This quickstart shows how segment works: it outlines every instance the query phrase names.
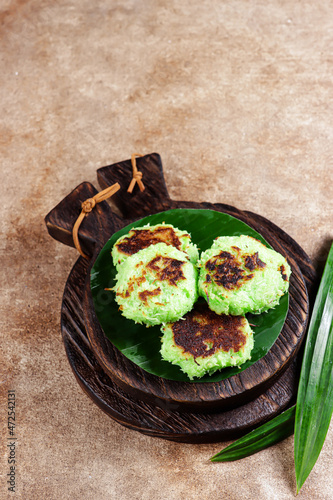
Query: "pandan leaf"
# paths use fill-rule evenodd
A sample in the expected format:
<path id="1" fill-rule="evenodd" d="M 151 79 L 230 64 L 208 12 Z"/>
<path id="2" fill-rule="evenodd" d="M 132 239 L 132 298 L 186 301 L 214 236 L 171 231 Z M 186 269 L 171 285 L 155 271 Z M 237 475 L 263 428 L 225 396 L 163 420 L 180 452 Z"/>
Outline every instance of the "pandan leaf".
<path id="1" fill-rule="evenodd" d="M 297 398 L 295 422 L 295 442 L 294 451 L 297 491 L 298 493 L 316 462 L 322 448 L 329 426 L 333 410 L 333 244 L 332 246 L 325 267 L 317 295 L 308 331 L 301 371 Z"/>
<path id="2" fill-rule="evenodd" d="M 235 461 L 247 457 L 273 445 L 292 435 L 294 430 L 295 406 L 293 406 L 276 417 L 250 432 L 225 448 L 211 458 L 211 461 L 218 462 Z"/>

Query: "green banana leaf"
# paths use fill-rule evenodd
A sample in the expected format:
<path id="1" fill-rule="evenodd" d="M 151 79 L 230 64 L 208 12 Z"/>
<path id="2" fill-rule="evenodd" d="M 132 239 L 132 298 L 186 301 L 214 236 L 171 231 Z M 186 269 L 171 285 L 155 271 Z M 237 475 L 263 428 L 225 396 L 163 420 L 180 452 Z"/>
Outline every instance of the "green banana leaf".
<path id="1" fill-rule="evenodd" d="M 142 226 L 148 224 L 153 225 L 164 222 L 172 225 L 191 234 L 193 242 L 197 244 L 201 252 L 207 249 L 212 245 L 214 239 L 219 236 L 228 236 L 249 235 L 256 238 L 266 245 L 270 247 L 263 237 L 248 225 L 234 217 L 217 211 L 192 209 L 175 209 L 148 216 L 125 227 L 113 235 L 105 245 L 99 254 L 93 266 L 91 273 L 91 289 L 95 310 L 102 329 L 110 341 L 129 359 L 144 370 L 157 376 L 171 380 L 186 382 L 191 382 L 187 375 L 182 372 L 179 367 L 162 360 L 160 354 L 160 340 L 161 334 L 159 326 L 148 328 L 125 318 L 121 315 L 114 299 L 114 292 L 106 289 L 114 288 L 116 271 L 112 263 L 111 252 L 113 246 L 117 239 L 128 232 L 130 228 Z M 260 315 L 247 315 L 248 319 L 254 325 L 254 348 L 252 352 L 252 358 L 240 367 L 228 368 L 194 381 L 191 383 L 217 382 L 241 372 L 266 355 L 278 337 L 285 321 L 289 305 L 289 295 L 285 294 L 281 299 L 278 306 Z"/>

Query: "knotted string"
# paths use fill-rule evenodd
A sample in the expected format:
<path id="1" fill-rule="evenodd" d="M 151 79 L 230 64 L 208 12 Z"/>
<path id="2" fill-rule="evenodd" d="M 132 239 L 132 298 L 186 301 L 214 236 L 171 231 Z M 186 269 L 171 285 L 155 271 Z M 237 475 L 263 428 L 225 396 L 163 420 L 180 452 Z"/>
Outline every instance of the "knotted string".
<path id="1" fill-rule="evenodd" d="M 131 160 L 133 172 L 133 177 L 129 186 L 127 192 L 132 193 L 133 190 L 136 182 L 138 183 L 139 188 L 141 192 L 144 191 L 145 187 L 141 179 L 142 179 L 142 172 L 141 172 L 137 170 L 136 161 L 136 157 L 140 157 L 144 156 L 139 154 L 135 153 L 131 155 Z"/>
<path id="2" fill-rule="evenodd" d="M 95 205 L 107 199 L 117 192 L 120 188 L 119 183 L 116 183 L 111 186 L 93 196 L 93 197 L 86 200 L 81 204 L 81 212 L 74 225 L 72 234 L 73 238 L 74 244 L 81 256 L 87 259 L 89 258 L 82 250 L 79 240 L 78 233 L 79 228 L 83 220 L 93 209 Z"/>
<path id="3" fill-rule="evenodd" d="M 99 193 L 81 203 L 81 212 L 74 225 L 72 233 L 74 244 L 80 255 L 87 259 L 89 258 L 82 250 L 79 240 L 78 234 L 79 228 L 84 218 L 92 211 L 96 204 L 107 199 L 117 192 L 120 188 L 119 183 L 115 183 Z M 131 155 L 131 161 L 133 173 L 133 176 L 127 191 L 131 194 L 137 181 L 139 188 L 141 192 L 144 191 L 145 187 L 142 181 L 142 172 L 138 171 L 136 164 L 136 157 L 140 157 L 144 156 L 139 154 L 135 153 Z"/>

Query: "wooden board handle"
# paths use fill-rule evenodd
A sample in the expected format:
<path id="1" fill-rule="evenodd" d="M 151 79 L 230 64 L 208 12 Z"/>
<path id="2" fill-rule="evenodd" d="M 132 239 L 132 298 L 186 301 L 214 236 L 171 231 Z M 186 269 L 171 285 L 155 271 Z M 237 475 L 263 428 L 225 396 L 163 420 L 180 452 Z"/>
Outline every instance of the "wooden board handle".
<path id="1" fill-rule="evenodd" d="M 161 159 L 159 154 L 152 153 L 136 158 L 136 164 L 137 168 L 142 174 L 142 180 L 145 190 L 140 192 L 139 185 L 135 185 L 132 193 L 126 192 L 131 182 L 133 174 L 131 159 L 103 167 L 97 170 L 97 176 L 99 184 L 103 190 L 117 181 L 123 187 L 111 198 L 125 218 L 134 220 L 155 213 L 170 209 L 172 203 L 168 193 L 164 178 Z"/>
<path id="2" fill-rule="evenodd" d="M 52 210 L 48 214 L 45 218 L 45 222 L 49 233 L 53 238 L 64 244 L 74 247 L 73 234 L 73 228 L 76 221 L 81 212 L 81 203 L 99 193 L 94 186 L 88 182 L 84 182 L 78 186 L 67 196 Z M 106 241 L 109 236 L 122 227 L 124 223 L 111 209 L 109 205 L 105 200 L 96 205 L 92 211 L 85 217 L 80 226 L 78 233 L 80 244 L 83 251 L 87 256 L 91 257 L 96 249 L 101 247 Z"/>
<path id="3" fill-rule="evenodd" d="M 136 158 L 136 167 L 142 174 L 142 180 L 145 188 L 142 192 L 136 184 L 131 194 L 127 191 L 133 176 L 133 171 L 131 159 L 100 168 L 97 172 L 98 182 L 103 190 L 118 182 L 121 188 L 112 196 L 112 204 L 121 212 L 123 217 L 119 216 L 111 210 L 110 205 L 105 201 L 96 204 L 92 211 L 82 221 L 78 233 L 81 250 L 87 256 L 91 258 L 97 248 L 101 248 L 110 236 L 128 223 L 144 216 L 171 208 L 172 202 L 169 196 L 164 179 L 161 159 L 157 152 Z M 46 225 L 49 233 L 55 239 L 67 245 L 74 247 L 73 232 L 74 225 L 81 212 L 81 204 L 98 193 L 94 186 L 87 181 L 78 186 L 55 207 L 45 218 Z"/>

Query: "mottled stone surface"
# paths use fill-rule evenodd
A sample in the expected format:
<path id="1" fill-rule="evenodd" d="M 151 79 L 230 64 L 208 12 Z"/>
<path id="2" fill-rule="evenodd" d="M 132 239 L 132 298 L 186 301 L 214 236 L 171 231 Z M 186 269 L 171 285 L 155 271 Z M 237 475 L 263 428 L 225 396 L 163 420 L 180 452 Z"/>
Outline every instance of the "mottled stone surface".
<path id="1" fill-rule="evenodd" d="M 210 499 L 294 499 L 293 437 L 274 447 L 237 463 L 211 464 L 208 459 L 225 444 L 184 445 L 148 437 L 120 426 L 97 408 L 76 383 L 62 345 L 59 322 L 62 292 L 69 272 L 76 259 L 77 252 L 52 240 L 45 231 L 44 215 L 81 181 L 96 182 L 96 168 L 129 158 L 133 152 L 159 152 L 162 157 L 168 190 L 173 199 L 222 202 L 261 214 L 276 223 L 300 243 L 320 270 L 333 237 L 332 209 L 333 85 L 333 7 L 331 2 L 277 0 L 186 1 L 89 1 L 1 0 L 0 5 L 0 83 L 1 105 L 0 136 L 1 180 L 1 304 L 0 423 L 1 427 L 0 498 L 11 498 L 6 485 L 8 469 L 7 389 L 16 390 L 16 497 L 23 499 Z M 333 487 L 332 424 L 319 459 L 298 498 L 331 500 Z"/>

